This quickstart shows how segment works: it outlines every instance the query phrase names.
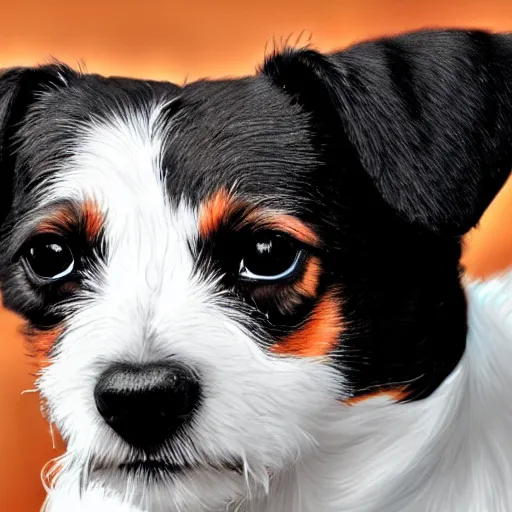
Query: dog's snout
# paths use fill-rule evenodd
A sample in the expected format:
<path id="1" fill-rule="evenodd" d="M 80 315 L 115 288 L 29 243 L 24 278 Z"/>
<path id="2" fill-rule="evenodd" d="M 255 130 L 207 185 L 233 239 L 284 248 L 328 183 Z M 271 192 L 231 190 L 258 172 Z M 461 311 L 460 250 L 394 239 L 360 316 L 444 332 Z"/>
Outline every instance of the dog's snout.
<path id="1" fill-rule="evenodd" d="M 190 369 L 178 363 L 157 363 L 138 365 L 123 363 L 116 363 L 105 371 L 99 378 L 94 391 L 97 409 L 108 425 L 130 445 L 147 450 L 160 445 L 173 436 L 174 433 L 188 421 L 198 404 L 200 396 L 200 387 L 198 379 Z"/>

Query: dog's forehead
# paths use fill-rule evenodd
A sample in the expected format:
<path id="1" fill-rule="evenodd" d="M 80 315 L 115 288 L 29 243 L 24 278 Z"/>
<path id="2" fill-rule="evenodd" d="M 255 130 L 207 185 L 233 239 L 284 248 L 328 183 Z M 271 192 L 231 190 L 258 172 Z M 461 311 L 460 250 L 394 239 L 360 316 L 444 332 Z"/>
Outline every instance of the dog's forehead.
<path id="1" fill-rule="evenodd" d="M 170 126 L 171 136 L 167 144 L 163 163 L 168 172 L 167 179 L 168 188 L 173 195 L 190 195 L 193 200 L 204 198 L 214 189 L 222 187 L 230 188 L 235 183 L 239 192 L 247 195 L 284 200 L 294 198 L 317 162 L 309 131 L 308 119 L 297 105 L 291 105 L 289 98 L 269 84 L 261 77 L 237 80 L 197 83 L 185 88 L 181 96 L 181 109 Z"/>
<path id="2" fill-rule="evenodd" d="M 309 132 L 308 119 L 299 106 L 291 105 L 288 97 L 261 77 L 233 80 L 197 82 L 181 88 L 170 84 L 86 76 L 68 88 L 45 96 L 22 131 L 26 142 L 23 149 L 24 169 L 30 175 L 21 177 L 22 181 L 44 185 L 47 180 L 61 196 L 81 194 L 111 196 L 104 199 L 130 202 L 130 196 L 121 198 L 122 190 L 139 190 L 131 199 L 141 201 L 151 196 L 146 187 L 158 184 L 175 204 L 185 197 L 195 206 L 219 189 L 235 187 L 240 194 L 280 202 L 295 201 L 317 161 Z"/>

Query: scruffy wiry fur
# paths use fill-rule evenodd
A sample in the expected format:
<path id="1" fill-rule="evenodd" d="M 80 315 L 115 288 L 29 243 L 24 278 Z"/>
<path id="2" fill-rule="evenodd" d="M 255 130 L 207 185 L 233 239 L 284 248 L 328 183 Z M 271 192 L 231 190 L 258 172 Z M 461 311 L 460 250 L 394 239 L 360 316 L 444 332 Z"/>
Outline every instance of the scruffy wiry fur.
<path id="1" fill-rule="evenodd" d="M 510 175 L 512 164 L 512 36 L 475 31 L 445 30 L 417 32 L 363 43 L 325 55 L 310 49 L 284 49 L 269 56 L 254 76 L 229 80 L 205 80 L 185 85 L 84 74 L 60 64 L 5 70 L 0 76 L 0 282 L 4 305 L 24 317 L 27 346 L 41 367 L 37 384 L 47 418 L 64 437 L 68 451 L 44 477 L 51 484 L 46 510 L 144 510 L 148 512 L 316 512 L 495 512 L 512 510 L 510 381 L 512 361 L 510 275 L 483 283 L 463 284 L 460 262 L 462 238 L 472 228 Z"/>
<path id="2" fill-rule="evenodd" d="M 396 512 L 507 511 L 512 501 L 512 468 L 508 454 L 512 453 L 512 402 L 508 396 L 512 381 L 510 366 L 512 362 L 512 271 L 484 281 L 468 281 L 466 287 L 469 303 L 469 329 L 467 350 L 454 372 L 431 397 L 422 401 L 399 405 L 379 399 L 351 408 L 340 408 L 326 412 L 326 422 L 317 440 L 316 450 L 270 483 L 269 493 L 256 492 L 252 500 L 243 501 L 229 510 L 252 512 L 338 511 L 363 512 Z M 101 491 L 92 488 L 80 502 L 76 490 L 67 495 L 58 487 L 50 494 L 48 512 L 89 510 L 131 512 L 131 508 L 119 498 L 100 499 Z M 143 511 L 157 510 L 151 506 Z"/>

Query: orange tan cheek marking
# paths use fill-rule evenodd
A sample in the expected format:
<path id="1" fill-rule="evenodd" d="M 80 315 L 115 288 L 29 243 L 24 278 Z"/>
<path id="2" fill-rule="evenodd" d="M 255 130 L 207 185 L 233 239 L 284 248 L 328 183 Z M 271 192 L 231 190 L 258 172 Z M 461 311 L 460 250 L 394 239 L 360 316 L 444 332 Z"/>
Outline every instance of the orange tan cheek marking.
<path id="1" fill-rule="evenodd" d="M 320 357 L 325 356 L 335 348 L 338 342 L 341 333 L 343 329 L 343 324 L 340 312 L 340 305 L 332 292 L 328 292 L 323 296 L 315 307 L 308 321 L 296 331 L 286 337 L 272 347 L 272 351 L 277 354 L 284 355 L 290 355 L 306 357 Z"/>
<path id="2" fill-rule="evenodd" d="M 50 364 L 49 359 L 49 355 L 58 338 L 63 334 L 63 326 L 58 326 L 50 330 L 43 330 L 31 328 L 28 328 L 24 331 L 29 352 L 35 358 L 36 364 L 41 369 L 48 366 Z"/>
<path id="3" fill-rule="evenodd" d="M 307 261 L 303 277 L 294 286 L 296 291 L 303 296 L 312 298 L 316 296 L 321 273 L 321 266 L 319 258 L 315 257 L 310 257 Z"/>
<path id="4" fill-rule="evenodd" d="M 363 395 L 354 397 L 343 401 L 345 405 L 353 406 L 373 400 L 381 398 L 386 398 L 390 401 L 398 402 L 398 401 L 406 399 L 408 397 L 409 393 L 406 386 L 392 389 L 381 390 Z"/>

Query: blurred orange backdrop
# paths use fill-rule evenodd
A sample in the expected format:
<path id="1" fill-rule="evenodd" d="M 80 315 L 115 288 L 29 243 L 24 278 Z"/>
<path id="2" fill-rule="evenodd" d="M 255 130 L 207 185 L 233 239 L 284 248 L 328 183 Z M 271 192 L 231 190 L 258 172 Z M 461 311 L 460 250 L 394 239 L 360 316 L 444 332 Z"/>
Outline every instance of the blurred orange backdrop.
<path id="1" fill-rule="evenodd" d="M 90 72 L 162 79 L 181 82 L 198 78 L 248 74 L 261 62 L 266 46 L 292 34 L 292 41 L 305 30 L 303 40 L 310 37 L 315 46 L 323 50 L 339 48 L 361 39 L 417 28 L 442 26 L 473 27 L 512 31 L 512 4 L 509 0 L 465 1 L 427 0 L 368 0 L 304 1 L 262 0 L 247 2 L 220 0 L 198 0 L 187 2 L 167 0 L 29 0 L 11 1 L 2 0 L 2 27 L 0 31 L 0 67 L 46 62 L 52 56 L 72 65 L 85 63 Z M 0 509 L 11 512 L 36 512 L 45 496 L 38 476 L 44 463 L 59 453 L 53 449 L 48 426 L 40 416 L 37 395 L 31 394 L 20 395 L 22 391 L 33 387 L 30 363 L 24 354 L 22 341 L 17 331 L 19 319 L 0 308 L 0 455 Z M 467 239 L 464 261 L 472 275 L 483 276 L 512 265 L 512 180 L 505 188 L 486 214 L 479 229 L 473 231 Z"/>

